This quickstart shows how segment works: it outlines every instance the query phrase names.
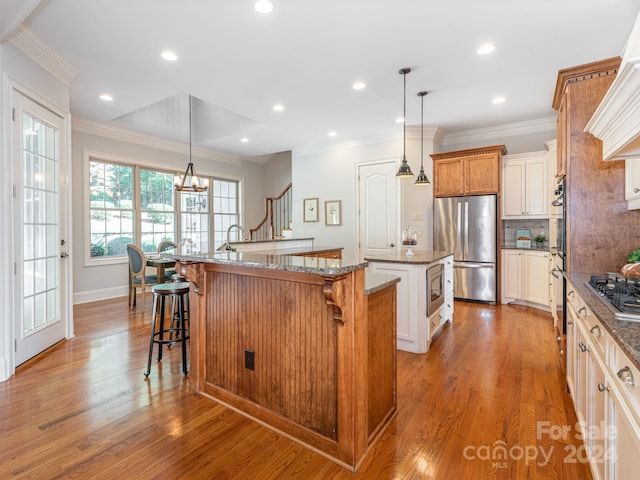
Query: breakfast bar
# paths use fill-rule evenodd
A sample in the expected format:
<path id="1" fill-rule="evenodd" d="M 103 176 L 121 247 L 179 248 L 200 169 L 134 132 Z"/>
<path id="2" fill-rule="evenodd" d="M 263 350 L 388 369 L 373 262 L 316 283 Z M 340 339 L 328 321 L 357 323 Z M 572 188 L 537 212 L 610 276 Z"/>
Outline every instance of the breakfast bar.
<path id="1" fill-rule="evenodd" d="M 321 251 L 335 250 L 311 248 L 306 256 L 303 252 L 221 252 L 205 256 L 173 255 L 178 271 L 187 276 L 192 283 L 191 362 L 191 387 L 199 394 L 221 403 L 354 471 L 396 413 L 396 278 L 388 275 L 376 275 L 365 272 L 366 262 L 320 256 Z"/>

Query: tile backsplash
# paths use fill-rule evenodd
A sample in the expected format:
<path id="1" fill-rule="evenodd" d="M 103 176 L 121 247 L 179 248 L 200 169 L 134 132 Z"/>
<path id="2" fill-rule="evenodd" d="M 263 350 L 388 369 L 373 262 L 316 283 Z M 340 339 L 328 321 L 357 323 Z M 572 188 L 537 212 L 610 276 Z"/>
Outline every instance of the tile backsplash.
<path id="1" fill-rule="evenodd" d="M 531 230 L 532 238 L 543 234 L 547 240 L 543 246 L 549 246 L 549 221 L 546 219 L 540 219 L 536 220 L 532 219 L 524 219 L 512 220 L 502 220 L 502 230 L 503 246 L 514 247 L 516 244 L 516 230 L 520 228 L 526 228 Z"/>

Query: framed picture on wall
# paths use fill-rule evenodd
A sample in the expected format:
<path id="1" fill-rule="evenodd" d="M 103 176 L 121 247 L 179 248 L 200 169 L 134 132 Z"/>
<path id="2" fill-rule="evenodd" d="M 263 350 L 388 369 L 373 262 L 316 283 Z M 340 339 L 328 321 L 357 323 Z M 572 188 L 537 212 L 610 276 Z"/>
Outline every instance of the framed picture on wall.
<path id="1" fill-rule="evenodd" d="M 333 200 L 331 201 L 325 201 L 325 225 L 330 226 L 341 226 L 341 200 Z"/>
<path id="2" fill-rule="evenodd" d="M 319 220 L 318 210 L 319 206 L 319 198 L 304 198 L 303 201 L 303 222 L 318 222 Z"/>

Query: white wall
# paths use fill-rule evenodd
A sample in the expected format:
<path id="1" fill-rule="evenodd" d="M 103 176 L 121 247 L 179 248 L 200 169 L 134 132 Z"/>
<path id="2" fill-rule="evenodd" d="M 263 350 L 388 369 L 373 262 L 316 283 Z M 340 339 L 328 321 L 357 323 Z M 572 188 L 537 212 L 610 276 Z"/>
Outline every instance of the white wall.
<path id="1" fill-rule="evenodd" d="M 10 43 L 2 43 L 0 47 L 0 70 L 2 74 L 2 83 L 0 89 L 0 127 L 2 134 L 2 149 L 0 153 L 0 166 L 2 173 L 0 183 L 0 197 L 1 201 L 0 216 L 0 372 L 0 381 L 9 377 L 14 371 L 13 360 L 14 316 L 13 283 L 14 285 L 13 266 L 13 246 L 14 224 L 12 216 L 12 206 L 13 164 L 11 156 L 10 132 L 11 128 L 11 93 L 8 82 L 17 82 L 23 85 L 63 111 L 69 111 L 69 89 L 66 85 L 33 61 Z"/>
<path id="2" fill-rule="evenodd" d="M 356 200 L 357 185 L 356 172 L 358 164 L 382 160 L 394 159 L 399 167 L 402 155 L 403 141 L 402 134 L 377 141 L 359 142 L 337 145 L 333 148 L 314 152 L 292 151 L 293 211 L 294 237 L 300 238 L 313 237 L 315 246 L 343 247 L 343 258 L 350 258 L 357 253 L 357 223 Z M 431 186 L 417 188 L 414 184 L 414 179 L 397 180 L 401 191 L 402 227 L 410 224 L 423 233 L 421 249 L 427 250 L 432 248 L 432 220 L 433 190 Z M 324 208 L 324 202 L 330 200 L 342 200 L 342 226 L 324 226 L 324 214 L 320 214 L 320 222 L 303 223 L 302 210 L 303 198 L 318 197 L 321 213 Z M 420 135 L 413 129 L 407 133 L 406 156 L 412 170 L 416 176 L 420 168 Z M 425 130 L 425 139 L 424 154 L 425 172 L 432 179 L 432 161 L 428 154 L 433 152 L 434 144 L 434 130 Z M 412 216 L 413 212 L 422 214 L 423 221 L 413 220 Z"/>
<path id="3" fill-rule="evenodd" d="M 127 295 L 127 287 L 128 265 L 124 259 L 122 263 L 105 265 L 85 265 L 85 251 L 88 247 L 84 237 L 85 219 L 86 218 L 84 192 L 85 179 L 84 174 L 84 160 L 85 152 L 128 160 L 136 163 L 170 169 L 182 172 L 188 163 L 188 151 L 180 153 L 150 147 L 142 144 L 134 143 L 135 135 L 130 142 L 115 139 L 75 129 L 73 133 L 72 145 L 73 165 L 72 181 L 73 189 L 73 209 L 74 227 L 73 232 L 74 304 L 101 299 Z M 192 156 L 197 175 L 210 175 L 242 181 L 242 204 L 245 208 L 240 222 L 247 226 L 248 219 L 256 216 L 263 217 L 264 191 L 262 183 L 262 166 L 254 162 L 237 159 L 235 164 Z"/>

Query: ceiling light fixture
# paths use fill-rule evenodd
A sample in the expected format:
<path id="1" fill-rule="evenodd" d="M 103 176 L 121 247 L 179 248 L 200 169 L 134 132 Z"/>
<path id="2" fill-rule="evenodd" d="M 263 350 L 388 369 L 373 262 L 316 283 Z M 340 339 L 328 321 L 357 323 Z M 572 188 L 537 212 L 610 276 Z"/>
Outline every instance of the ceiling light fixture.
<path id="1" fill-rule="evenodd" d="M 492 101 L 493 104 L 501 104 L 506 102 L 506 98 L 502 96 L 498 96 L 500 97 L 495 97 Z"/>
<path id="2" fill-rule="evenodd" d="M 164 60 L 172 62 L 177 60 L 178 58 L 176 54 L 172 51 L 166 50 L 168 51 L 163 51 L 161 54 L 161 56 Z"/>
<path id="3" fill-rule="evenodd" d="M 412 70 L 409 68 L 402 68 L 399 72 L 403 77 L 404 81 L 403 98 L 404 96 L 403 111 L 403 156 L 401 164 L 396 175 L 397 178 L 408 178 L 414 176 L 407 161 L 405 153 L 406 153 L 406 75 Z"/>
<path id="4" fill-rule="evenodd" d="M 101 94 L 99 97 L 102 101 L 109 102 L 113 101 L 113 97 L 109 94 L 105 93 L 106 94 Z"/>
<path id="5" fill-rule="evenodd" d="M 484 44 L 477 49 L 477 54 L 481 55 L 485 55 L 491 53 L 496 50 L 496 46 L 493 44 Z"/>
<path id="6" fill-rule="evenodd" d="M 243 143 L 248 143 L 249 141 L 250 140 L 246 137 L 242 137 L 240 141 Z"/>
<path id="7" fill-rule="evenodd" d="M 352 88 L 355 90 L 361 90 L 365 88 L 366 86 L 367 85 L 363 82 L 361 81 L 357 81 L 353 84 Z"/>
<path id="8" fill-rule="evenodd" d="M 274 111 L 280 112 L 284 110 L 284 106 L 280 104 L 275 104 L 273 108 Z"/>
<path id="9" fill-rule="evenodd" d="M 337 136 L 337 132 L 335 131 L 330 131 L 328 134 L 328 136 L 332 137 L 336 137 Z"/>
<path id="10" fill-rule="evenodd" d="M 268 14 L 272 13 L 274 9 L 274 5 L 271 1 L 267 0 L 259 0 L 254 3 L 254 10 L 259 13 L 262 14 Z"/>
<path id="11" fill-rule="evenodd" d="M 424 171 L 423 162 L 424 156 L 423 152 L 423 148 L 424 142 L 423 143 L 424 125 L 424 97 L 429 93 L 426 91 L 420 91 L 417 95 L 421 97 L 421 165 L 419 174 L 416 180 L 415 185 L 419 185 L 421 186 L 430 184 L 430 182 Z"/>
<path id="12" fill-rule="evenodd" d="M 204 192 L 208 190 L 209 184 L 208 179 L 205 179 L 201 182 L 194 170 L 192 159 L 192 96 L 189 94 L 189 162 L 184 174 L 183 176 L 176 175 L 174 178 L 174 186 L 177 191 L 194 192 Z"/>

